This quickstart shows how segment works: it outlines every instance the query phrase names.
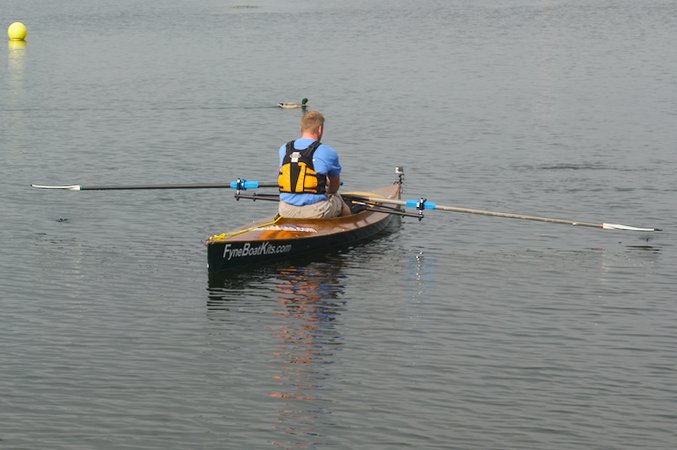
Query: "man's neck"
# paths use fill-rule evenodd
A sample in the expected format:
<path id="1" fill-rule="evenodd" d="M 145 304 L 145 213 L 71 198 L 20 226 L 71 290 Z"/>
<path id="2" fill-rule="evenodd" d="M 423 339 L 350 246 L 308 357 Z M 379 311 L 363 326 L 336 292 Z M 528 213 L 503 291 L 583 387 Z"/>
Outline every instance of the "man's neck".
<path id="1" fill-rule="evenodd" d="M 302 139 L 306 139 L 319 140 L 320 137 L 317 134 L 313 133 L 303 132 L 301 136 Z"/>

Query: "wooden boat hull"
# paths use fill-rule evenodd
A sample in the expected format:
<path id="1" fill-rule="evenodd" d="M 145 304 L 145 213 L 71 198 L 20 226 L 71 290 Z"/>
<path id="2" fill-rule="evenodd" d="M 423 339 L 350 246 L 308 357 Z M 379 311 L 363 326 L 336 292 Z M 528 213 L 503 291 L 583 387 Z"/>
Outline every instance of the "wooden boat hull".
<path id="1" fill-rule="evenodd" d="M 347 247 L 370 240 L 400 224 L 400 215 L 366 209 L 349 216 L 326 219 L 293 219 L 270 217 L 221 236 L 214 236 L 205 242 L 207 248 L 209 273 L 218 273 L 236 270 L 253 265 L 267 264 L 278 260 L 321 253 Z M 375 195 L 387 198 L 399 198 L 401 184 L 397 183 L 374 191 Z"/>

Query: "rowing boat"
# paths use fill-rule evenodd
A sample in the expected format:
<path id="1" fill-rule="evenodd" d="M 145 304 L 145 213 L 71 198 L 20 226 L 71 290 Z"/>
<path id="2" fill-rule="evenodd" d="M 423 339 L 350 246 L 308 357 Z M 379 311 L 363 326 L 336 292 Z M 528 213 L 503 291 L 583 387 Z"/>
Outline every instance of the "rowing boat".
<path id="1" fill-rule="evenodd" d="M 227 233 L 213 236 L 203 242 L 207 247 L 209 272 L 213 274 L 294 257 L 319 253 L 349 247 L 373 239 L 399 224 L 401 216 L 411 214 L 405 213 L 401 207 L 388 207 L 375 202 L 362 202 L 348 193 L 342 196 L 351 209 L 352 215 L 326 219 L 299 219 L 283 218 L 278 215 L 260 220 Z M 371 194 L 376 198 L 395 200 L 400 198 L 401 178 L 396 183 L 374 190 Z M 239 198 L 262 199 L 266 198 L 259 195 L 246 196 L 241 194 Z"/>

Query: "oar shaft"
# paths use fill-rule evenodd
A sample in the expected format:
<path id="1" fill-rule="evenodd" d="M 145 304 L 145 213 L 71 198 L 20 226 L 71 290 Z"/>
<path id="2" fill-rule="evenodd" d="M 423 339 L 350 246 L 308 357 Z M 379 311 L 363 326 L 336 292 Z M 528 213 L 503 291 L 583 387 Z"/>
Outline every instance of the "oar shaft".
<path id="1" fill-rule="evenodd" d="M 46 189 L 83 190 L 156 190 L 179 189 L 238 189 L 238 182 L 231 182 L 226 184 L 222 183 L 208 184 L 176 184 L 154 185 L 62 185 L 58 186 L 36 185 L 31 186 L 39 189 Z M 278 183 L 263 183 L 256 181 L 249 181 L 241 180 L 239 189 L 251 189 L 269 187 L 277 187 Z"/>
<path id="2" fill-rule="evenodd" d="M 588 227 L 601 228 L 601 224 L 568 220 L 562 219 L 525 215 L 492 211 L 448 206 L 436 205 L 434 209 L 453 212 L 473 214 L 489 216 L 522 220 L 526 220 L 543 222 Z"/>
<path id="3" fill-rule="evenodd" d="M 188 189 L 213 189 L 222 188 L 226 189 L 231 188 L 230 184 L 175 184 L 173 185 L 100 185 L 80 186 L 80 190 L 143 190 Z"/>
<path id="4" fill-rule="evenodd" d="M 491 216 L 495 217 L 516 219 L 568 225 L 597 228 L 608 230 L 642 231 L 645 232 L 662 231 L 658 228 L 645 228 L 635 227 L 617 224 L 584 222 L 562 219 L 509 213 L 467 208 L 440 205 L 426 201 L 422 203 L 424 209 L 432 209 L 453 212 Z M 353 198 L 357 198 L 376 203 L 401 205 L 408 207 L 420 207 L 419 201 L 411 200 L 401 200 L 355 194 L 350 194 Z"/>

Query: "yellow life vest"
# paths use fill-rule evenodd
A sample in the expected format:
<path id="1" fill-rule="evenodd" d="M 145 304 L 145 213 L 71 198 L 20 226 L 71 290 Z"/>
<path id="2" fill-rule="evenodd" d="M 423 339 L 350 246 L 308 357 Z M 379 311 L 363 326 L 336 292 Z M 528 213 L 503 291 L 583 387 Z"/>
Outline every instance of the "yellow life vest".
<path id="1" fill-rule="evenodd" d="M 279 171 L 278 181 L 279 191 L 282 193 L 295 193 L 326 194 L 326 176 L 315 172 L 313 161 L 313 156 L 316 150 L 321 144 L 318 140 L 314 142 L 304 150 L 298 150 L 294 148 L 294 141 L 290 141 L 286 146 L 286 153 Z"/>

